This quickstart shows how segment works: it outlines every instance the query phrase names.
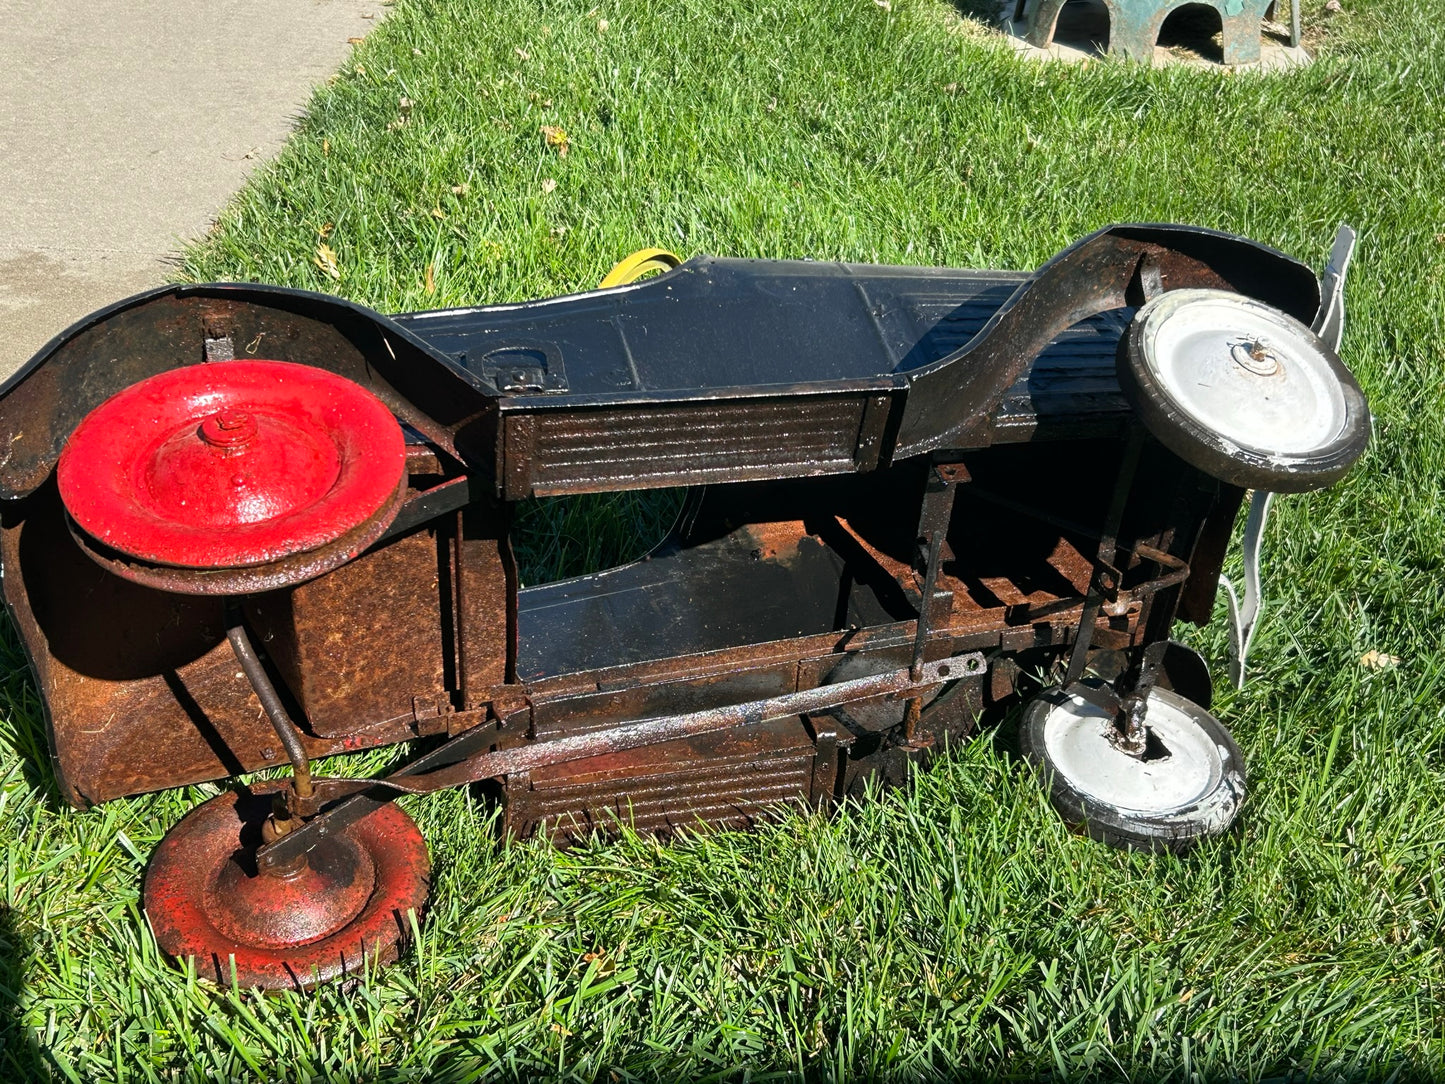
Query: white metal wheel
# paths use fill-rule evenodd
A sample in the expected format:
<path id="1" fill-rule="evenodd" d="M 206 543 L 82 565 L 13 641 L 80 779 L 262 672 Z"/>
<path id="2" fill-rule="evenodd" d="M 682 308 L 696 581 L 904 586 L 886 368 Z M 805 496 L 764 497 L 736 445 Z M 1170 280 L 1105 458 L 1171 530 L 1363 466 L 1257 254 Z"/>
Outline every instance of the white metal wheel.
<path id="1" fill-rule="evenodd" d="M 1082 826 L 1095 838 L 1130 849 L 1183 849 L 1200 838 L 1224 834 L 1237 818 L 1246 793 L 1242 754 L 1222 724 L 1204 708 L 1172 691 L 1155 686 L 1148 695 L 1146 721 L 1150 741 L 1143 757 L 1129 756 L 1111 740 L 1116 725 L 1111 713 L 1062 688 L 1038 696 L 1025 709 L 1020 739 L 1026 757 L 1042 772 L 1052 803 L 1067 822 Z"/>
<path id="2" fill-rule="evenodd" d="M 1277 491 L 1321 489 L 1342 475 L 1365 448 L 1369 434 L 1369 408 L 1357 383 L 1335 354 L 1313 331 L 1284 313 L 1248 297 L 1222 290 L 1184 289 L 1162 293 L 1139 310 L 1120 344 L 1117 369 L 1123 390 L 1154 436 L 1190 463 L 1216 477 L 1245 487 Z"/>

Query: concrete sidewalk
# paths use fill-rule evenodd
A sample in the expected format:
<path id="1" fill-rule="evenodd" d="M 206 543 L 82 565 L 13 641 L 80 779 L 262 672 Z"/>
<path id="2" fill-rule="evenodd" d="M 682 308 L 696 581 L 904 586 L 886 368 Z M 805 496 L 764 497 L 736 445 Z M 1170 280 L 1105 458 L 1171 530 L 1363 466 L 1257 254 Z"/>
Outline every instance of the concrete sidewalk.
<path id="1" fill-rule="evenodd" d="M 362 36 L 386 13 L 381 0 L 154 0 L 141 4 L 113 0 L 0 0 L 0 380 L 8 375 L 57 332 L 104 304 L 163 281 L 180 244 L 203 233 L 250 171 L 278 151 L 311 91 L 347 58 L 350 38 Z"/>

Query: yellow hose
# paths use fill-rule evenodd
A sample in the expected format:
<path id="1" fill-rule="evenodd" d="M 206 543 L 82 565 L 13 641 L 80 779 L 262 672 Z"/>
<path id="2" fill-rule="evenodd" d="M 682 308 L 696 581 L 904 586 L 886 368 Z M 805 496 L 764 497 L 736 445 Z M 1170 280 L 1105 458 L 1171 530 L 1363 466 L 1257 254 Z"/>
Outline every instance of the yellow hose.
<path id="1" fill-rule="evenodd" d="M 670 251 L 659 248 L 644 248 L 633 253 L 617 263 L 600 282 L 599 287 L 604 289 L 631 283 L 636 281 L 646 274 L 656 271 L 664 272 L 682 265 L 682 259 Z"/>

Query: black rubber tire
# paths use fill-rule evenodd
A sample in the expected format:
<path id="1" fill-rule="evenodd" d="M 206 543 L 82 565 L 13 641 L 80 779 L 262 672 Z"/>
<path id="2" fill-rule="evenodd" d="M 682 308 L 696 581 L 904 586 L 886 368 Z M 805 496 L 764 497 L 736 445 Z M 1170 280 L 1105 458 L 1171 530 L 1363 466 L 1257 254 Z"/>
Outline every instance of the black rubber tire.
<path id="1" fill-rule="evenodd" d="M 1212 677 L 1208 664 L 1200 653 L 1179 641 L 1169 640 L 1157 678 L 1157 683 L 1160 687 L 1171 690 L 1194 702 L 1207 711 L 1211 708 L 1213 697 L 1213 686 Z"/>
<path id="2" fill-rule="evenodd" d="M 1244 757 L 1226 729 L 1209 711 L 1173 691 L 1155 686 L 1149 703 L 1163 702 L 1189 718 L 1215 748 L 1220 762 L 1218 782 L 1206 794 L 1186 805 L 1157 810 L 1129 809 L 1114 805 L 1091 794 L 1078 778 L 1071 779 L 1051 757 L 1046 739 L 1046 726 L 1056 710 L 1077 703 L 1065 689 L 1055 688 L 1036 697 L 1025 707 L 1019 730 L 1021 752 L 1038 772 L 1054 807 L 1065 822 L 1083 829 L 1093 838 L 1122 849 L 1148 851 L 1185 851 L 1200 839 L 1226 834 L 1237 818 L 1245 798 Z"/>
<path id="3" fill-rule="evenodd" d="M 1368 402 L 1354 377 L 1333 351 L 1312 330 L 1286 314 L 1255 300 L 1223 291 L 1190 290 L 1188 294 L 1226 297 L 1265 310 L 1289 325 L 1290 331 L 1323 356 L 1332 375 L 1337 379 L 1345 404 L 1345 423 L 1337 438 L 1304 454 L 1266 454 L 1236 445 L 1188 414 L 1151 373 L 1145 354 L 1145 328 L 1152 314 L 1178 290 L 1161 294 L 1139 309 L 1118 344 L 1115 367 L 1122 390 L 1137 415 L 1156 439 L 1193 466 L 1216 478 L 1244 488 L 1283 492 L 1305 492 L 1327 487 L 1343 476 L 1368 445 L 1371 429 Z"/>

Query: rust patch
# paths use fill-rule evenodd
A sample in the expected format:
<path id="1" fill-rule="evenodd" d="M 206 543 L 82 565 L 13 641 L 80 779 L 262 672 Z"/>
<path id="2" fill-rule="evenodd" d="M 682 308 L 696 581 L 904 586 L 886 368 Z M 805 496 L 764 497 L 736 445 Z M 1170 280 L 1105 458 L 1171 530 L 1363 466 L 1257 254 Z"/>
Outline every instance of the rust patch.
<path id="1" fill-rule="evenodd" d="M 758 523 L 742 528 L 755 543 L 754 556 L 760 560 L 774 561 L 786 566 L 797 556 L 803 538 L 810 535 L 802 521 L 795 521 Z"/>

